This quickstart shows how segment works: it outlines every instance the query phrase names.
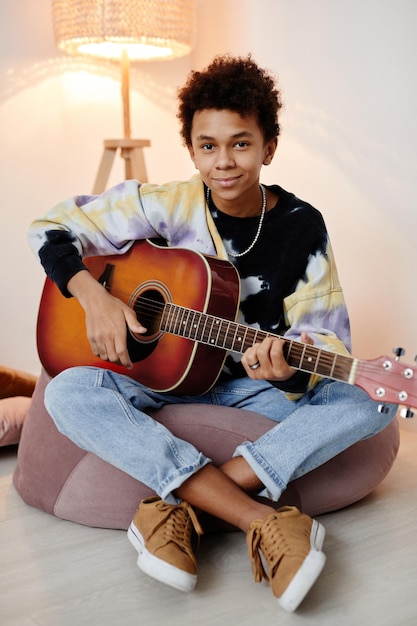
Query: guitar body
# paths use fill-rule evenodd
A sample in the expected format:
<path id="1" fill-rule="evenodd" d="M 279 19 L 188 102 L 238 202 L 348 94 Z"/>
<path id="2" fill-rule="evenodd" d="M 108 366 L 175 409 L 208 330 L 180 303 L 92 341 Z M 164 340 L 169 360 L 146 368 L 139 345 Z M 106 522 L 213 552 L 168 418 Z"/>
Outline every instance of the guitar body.
<path id="1" fill-rule="evenodd" d="M 84 311 L 75 298 L 65 299 L 51 280 L 47 279 L 42 294 L 37 323 L 37 341 L 40 360 L 48 373 L 53 376 L 67 368 L 80 365 L 102 367 L 126 374 L 153 390 L 178 394 L 200 395 L 210 389 L 220 374 L 227 353 L 222 349 L 161 331 L 159 326 L 161 310 L 166 302 L 233 321 L 236 319 L 240 294 L 239 277 L 233 265 L 228 262 L 187 249 L 162 247 L 145 240 L 135 243 L 126 254 L 88 258 L 83 261 L 93 276 L 105 285 L 106 289 L 136 311 L 141 322 L 148 330 L 145 336 L 134 336 L 128 332 L 128 350 L 134 365 L 131 370 L 112 364 L 93 355 L 86 335 Z"/>

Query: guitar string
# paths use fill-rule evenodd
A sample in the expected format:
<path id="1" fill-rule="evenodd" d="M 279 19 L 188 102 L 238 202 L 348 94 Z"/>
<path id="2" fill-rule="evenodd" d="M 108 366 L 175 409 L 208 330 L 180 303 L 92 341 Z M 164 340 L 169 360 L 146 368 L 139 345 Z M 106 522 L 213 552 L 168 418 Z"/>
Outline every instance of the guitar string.
<path id="1" fill-rule="evenodd" d="M 308 346 L 319 355 L 320 364 L 322 367 L 333 368 L 334 364 L 333 376 L 338 380 L 345 380 L 349 374 L 353 363 L 354 357 L 345 355 L 341 355 L 334 353 L 312 346 Z M 303 369 L 308 373 L 314 373 L 314 367 L 308 369 L 305 362 L 302 357 L 305 349 L 305 344 L 296 341 L 283 338 L 287 343 L 291 344 L 290 351 L 292 356 L 297 359 L 300 365 L 297 369 Z M 375 373 L 379 374 L 385 373 L 380 366 L 375 365 L 366 361 L 361 361 L 361 380 L 375 383 Z M 389 372 L 390 378 L 384 381 L 384 386 L 387 393 L 393 393 L 398 392 L 398 387 L 393 385 L 399 378 L 403 383 L 402 387 L 412 385 L 415 380 L 405 380 L 402 374 L 398 372 Z M 217 345 L 222 344 L 229 335 L 229 330 L 224 333 L 219 332 Z M 246 350 L 244 340 L 241 347 L 224 348 L 235 352 L 242 353 Z M 343 362 L 335 365 L 335 359 L 348 359 L 347 367 Z M 239 326 L 235 321 L 224 320 L 228 325 Z M 216 317 L 209 314 L 201 314 L 213 319 L 217 319 Z M 259 331 L 266 336 L 271 336 L 265 331 Z M 255 333 L 259 332 L 250 327 L 246 327 Z M 210 342 L 200 341 L 210 346 Z M 250 341 L 248 345 L 253 345 L 254 341 Z M 193 340 L 192 336 L 184 338 Z M 173 333 L 181 337 L 181 333 Z M 408 393 L 412 393 L 412 389 L 409 388 Z M 313 359 L 312 366 L 316 363 Z M 336 376 L 336 372 L 339 372 L 339 376 Z"/>
<path id="2" fill-rule="evenodd" d="M 320 365 L 324 367 L 332 367 L 336 358 L 343 361 L 335 366 L 336 372 L 342 370 L 343 374 L 348 374 L 355 358 L 350 355 L 342 355 L 314 346 L 310 346 L 298 341 L 292 340 L 264 331 L 259 331 L 249 326 L 242 325 L 235 321 L 217 317 L 211 314 L 188 308 L 172 303 L 160 303 L 140 295 L 140 322 L 146 326 L 146 322 L 153 322 L 152 313 L 161 314 L 167 304 L 183 309 L 188 312 L 195 313 L 211 320 L 219 320 L 226 323 L 228 330 L 220 328 L 217 337 L 217 346 L 235 334 L 240 326 L 248 330 L 250 334 L 276 337 L 285 341 L 289 347 L 289 353 L 303 364 L 303 352 L 311 348 L 310 352 L 316 355 L 320 360 Z M 392 383 L 397 379 L 401 379 L 405 385 L 412 385 L 417 379 L 405 379 L 402 371 L 394 371 L 385 372 L 381 366 L 370 361 L 360 360 L 361 378 L 365 380 L 368 373 L 369 381 L 374 380 L 370 377 L 376 372 L 389 374 Z M 229 349 L 234 352 L 243 353 L 247 341 L 243 340 L 241 345 Z M 384 380 L 385 390 L 397 391 L 396 387 L 389 385 L 389 381 Z M 344 358 L 348 360 L 348 370 L 343 362 Z M 210 341 L 200 341 L 210 346 Z M 255 341 L 250 340 L 248 344 L 252 346 Z M 191 337 L 184 336 L 190 340 L 198 340 Z M 414 371 L 411 367 L 404 365 L 404 367 Z M 111 294 L 116 295 L 115 289 Z M 178 332 L 178 336 L 183 336 Z M 211 334 L 209 329 L 208 336 Z"/>
<path id="3" fill-rule="evenodd" d="M 292 345 L 292 351 L 298 350 L 302 352 L 310 347 L 312 348 L 311 352 L 317 352 L 322 350 L 315 346 L 309 346 L 301 342 L 293 341 L 267 331 L 255 329 L 249 326 L 242 325 L 235 321 L 217 317 L 215 315 L 188 308 L 184 309 L 189 313 L 196 313 L 213 321 L 218 320 L 225 322 L 228 326 L 232 325 L 236 329 L 241 326 L 252 334 L 260 334 L 265 336 L 274 336 L 283 340 Z M 140 322 L 145 325 L 145 321 L 151 321 L 155 318 L 147 314 L 153 312 L 156 314 L 162 313 L 167 303 L 160 303 L 150 298 L 141 297 L 140 307 L 141 311 L 139 318 Z M 322 353 L 324 359 L 328 358 L 328 363 L 332 363 L 334 359 L 335 354 L 324 350 Z M 228 331 L 224 331 L 220 328 L 218 333 L 218 337 L 227 337 Z M 170 303 L 174 307 L 178 307 L 181 311 L 184 307 Z M 353 357 L 347 356 L 345 357 L 350 360 Z M 344 355 L 336 355 L 342 357 Z"/>
<path id="4" fill-rule="evenodd" d="M 236 321 L 219 318 L 211 314 L 205 313 L 191 309 L 184 309 L 189 313 L 196 313 L 213 321 L 220 320 L 230 327 L 231 326 L 237 330 L 239 326 L 243 326 L 250 334 L 260 334 L 264 336 L 274 336 L 292 344 L 291 349 L 292 356 L 298 357 L 297 351 L 303 353 L 306 349 L 306 344 L 299 342 L 295 342 L 273 334 L 266 331 L 258 331 L 249 326 L 240 325 Z M 152 299 L 141 296 L 141 302 L 139 303 L 141 310 L 139 317 L 140 321 L 146 326 L 146 321 L 153 321 L 153 316 L 148 314 L 154 312 L 157 314 L 162 313 L 165 307 L 165 302 L 164 304 L 156 302 Z M 321 351 L 320 361 L 322 365 L 333 365 L 335 356 L 334 353 L 329 353 L 325 351 Z M 215 328 L 219 331 L 217 336 L 221 341 L 218 343 L 224 343 L 224 340 L 230 336 L 230 329 L 225 330 Z M 311 352 L 319 352 L 320 348 L 312 346 Z M 173 304 L 172 307 L 184 308 L 179 305 Z M 253 345 L 253 341 L 249 341 L 249 345 Z M 207 333 L 210 335 L 210 328 Z M 347 357 L 350 361 L 352 357 Z"/>

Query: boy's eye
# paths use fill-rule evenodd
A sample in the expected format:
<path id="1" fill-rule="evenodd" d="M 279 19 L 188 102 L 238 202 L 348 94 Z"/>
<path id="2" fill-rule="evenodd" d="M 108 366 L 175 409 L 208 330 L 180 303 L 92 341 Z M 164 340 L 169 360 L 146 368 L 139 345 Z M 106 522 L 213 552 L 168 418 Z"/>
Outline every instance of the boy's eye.
<path id="1" fill-rule="evenodd" d="M 240 141 L 235 144 L 237 148 L 244 148 L 248 146 L 248 142 L 244 141 Z"/>
<path id="2" fill-rule="evenodd" d="M 214 146 L 212 145 L 214 144 L 207 143 L 209 144 L 204 144 L 202 147 L 203 150 L 208 151 L 212 150 Z"/>

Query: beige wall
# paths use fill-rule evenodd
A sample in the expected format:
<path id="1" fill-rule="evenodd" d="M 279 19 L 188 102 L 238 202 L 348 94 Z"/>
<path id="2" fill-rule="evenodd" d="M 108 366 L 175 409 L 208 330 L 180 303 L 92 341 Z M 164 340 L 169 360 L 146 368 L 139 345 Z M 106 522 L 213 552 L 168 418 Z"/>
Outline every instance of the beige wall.
<path id="1" fill-rule="evenodd" d="M 324 214 L 332 239 L 351 315 L 355 355 L 369 359 L 391 351 L 394 344 L 407 348 L 406 360 L 413 362 L 417 347 L 416 231 L 417 224 L 414 188 L 417 172 L 416 72 L 417 44 L 414 34 L 417 6 L 413 0 L 226 0 L 199 0 L 199 40 L 192 56 L 172 62 L 143 64 L 132 71 L 132 127 L 136 138 L 150 138 L 153 145 L 146 153 L 149 178 L 155 182 L 188 177 L 194 170 L 178 137 L 175 94 L 191 68 L 205 65 L 217 52 L 252 53 L 255 59 L 278 75 L 284 94 L 283 133 L 274 163 L 264 171 L 263 182 L 277 182 L 315 205 Z M 0 0 L 0 171 L 3 227 L 1 232 L 2 288 L 0 362 L 35 372 L 40 370 L 35 347 L 36 310 L 44 276 L 24 241 L 29 221 L 66 196 L 91 190 L 105 137 L 120 137 L 122 129 L 118 69 L 67 57 L 55 48 L 52 36 L 49 0 Z M 119 163 L 113 173 L 111 183 L 124 176 Z"/>

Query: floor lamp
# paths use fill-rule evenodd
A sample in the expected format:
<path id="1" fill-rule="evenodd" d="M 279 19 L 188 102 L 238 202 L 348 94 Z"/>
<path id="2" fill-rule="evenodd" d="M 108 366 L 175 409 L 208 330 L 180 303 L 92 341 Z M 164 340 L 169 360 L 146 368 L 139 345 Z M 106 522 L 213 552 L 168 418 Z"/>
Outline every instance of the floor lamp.
<path id="1" fill-rule="evenodd" d="M 167 60 L 186 55 L 191 51 L 195 36 L 195 0 L 52 0 L 52 16 L 56 45 L 61 49 L 71 54 L 87 54 L 95 57 L 119 61 L 121 70 L 121 87 L 123 110 L 123 138 L 104 140 L 104 150 L 92 193 L 101 193 L 106 187 L 115 156 L 119 149 L 125 164 L 125 179 L 135 178 L 143 182 L 147 182 L 147 176 L 143 148 L 151 145 L 149 139 L 132 139 L 131 134 L 130 111 L 130 61 Z"/>

